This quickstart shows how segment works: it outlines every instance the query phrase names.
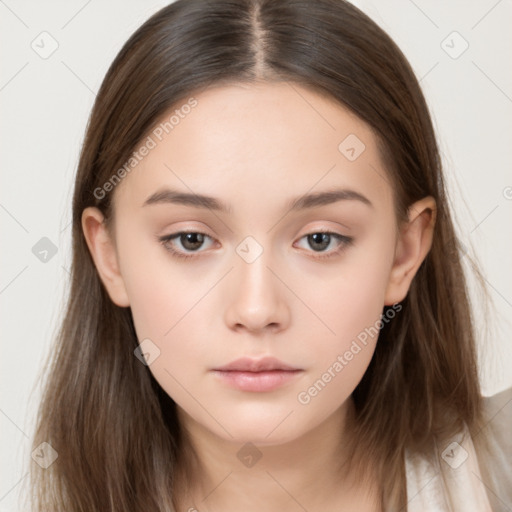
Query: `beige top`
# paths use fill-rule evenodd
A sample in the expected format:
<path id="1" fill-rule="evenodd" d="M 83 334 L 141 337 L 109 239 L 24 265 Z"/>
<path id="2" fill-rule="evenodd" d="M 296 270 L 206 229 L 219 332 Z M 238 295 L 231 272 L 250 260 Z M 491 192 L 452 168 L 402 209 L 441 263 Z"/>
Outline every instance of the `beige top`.
<path id="1" fill-rule="evenodd" d="M 467 432 L 461 433 L 445 446 L 439 447 L 439 455 L 433 465 L 421 457 L 406 455 L 406 470 L 408 501 L 407 512 L 512 512 L 512 387 L 502 392 L 484 399 L 486 424 L 479 435 L 487 435 L 493 455 L 487 456 L 477 455 L 472 441 Z"/>

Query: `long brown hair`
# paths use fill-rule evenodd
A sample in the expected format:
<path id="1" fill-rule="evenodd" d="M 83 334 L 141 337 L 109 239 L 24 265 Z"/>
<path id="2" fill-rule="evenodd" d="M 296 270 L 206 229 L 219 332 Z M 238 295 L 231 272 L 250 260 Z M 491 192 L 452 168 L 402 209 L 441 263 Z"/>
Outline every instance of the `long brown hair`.
<path id="1" fill-rule="evenodd" d="M 133 354 L 138 344 L 130 309 L 113 305 L 99 278 L 82 232 L 81 217 L 84 208 L 96 205 L 111 223 L 113 193 L 95 194 L 129 158 L 145 135 L 169 109 L 201 90 L 216 84 L 280 80 L 300 84 L 342 103 L 374 129 L 394 193 L 397 222 L 405 220 L 409 204 L 430 194 L 437 201 L 437 217 L 432 247 L 414 279 L 400 311 L 392 321 L 383 324 L 371 364 L 353 394 L 356 412 L 355 470 L 363 468 L 364 457 L 371 452 L 383 491 L 382 503 L 397 510 L 406 507 L 406 485 L 403 460 L 406 450 L 430 454 L 436 437 L 453 435 L 465 425 L 474 433 L 481 425 L 481 402 L 470 304 L 458 242 L 448 204 L 436 138 L 426 102 L 409 63 L 389 36 L 356 7 L 343 0 L 179 0 L 158 11 L 131 36 L 112 63 L 98 93 L 87 128 L 76 177 L 72 209 L 72 260 L 70 290 L 64 318 L 54 347 L 47 359 L 45 387 L 38 414 L 33 449 L 47 441 L 59 456 L 46 470 L 32 462 L 31 475 L 35 511 L 97 512 L 173 511 L 172 492 L 182 439 L 174 402 Z"/>

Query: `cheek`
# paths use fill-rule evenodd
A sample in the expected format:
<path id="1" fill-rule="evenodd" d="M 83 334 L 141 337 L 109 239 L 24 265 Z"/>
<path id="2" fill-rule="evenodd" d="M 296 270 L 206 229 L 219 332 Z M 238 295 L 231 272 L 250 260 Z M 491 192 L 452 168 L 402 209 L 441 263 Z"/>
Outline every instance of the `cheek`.
<path id="1" fill-rule="evenodd" d="M 212 333 L 206 333 L 203 308 L 207 301 L 200 300 L 208 289 L 207 283 L 187 283 L 175 270 L 163 278 L 162 273 L 163 269 L 156 266 L 149 266 L 142 272 L 132 274 L 130 282 L 130 295 L 132 315 L 137 338 L 143 348 L 143 352 L 149 351 L 151 355 L 149 369 L 164 391 L 177 403 L 183 405 L 190 403 L 191 395 L 200 397 L 200 392 L 196 390 L 195 385 L 201 371 L 205 371 L 208 361 L 205 356 L 208 352 L 207 345 L 212 342 Z"/>
<path id="2" fill-rule="evenodd" d="M 296 400 L 302 415 L 311 422 L 311 426 L 320 418 L 326 418 L 348 399 L 363 377 L 373 356 L 380 331 L 383 306 L 383 296 L 385 267 L 380 272 L 375 267 L 372 272 L 365 271 L 363 280 L 356 270 L 350 277 L 337 281 L 336 286 L 330 286 L 326 295 L 317 298 L 322 318 L 334 334 L 322 328 L 323 335 L 314 334 L 315 329 L 310 327 L 308 339 L 316 341 L 311 352 L 313 364 L 306 379 L 302 383 L 296 395 Z"/>
<path id="3" fill-rule="evenodd" d="M 170 256 L 159 242 L 152 239 L 148 233 L 148 229 L 137 226 L 136 220 L 131 221 L 120 227 L 118 236 L 119 240 L 120 251 L 123 255 L 121 262 L 121 270 L 129 298 L 135 328 L 139 341 L 146 338 L 152 339 L 159 344 L 186 315 L 188 310 L 198 301 L 199 297 L 200 286 L 186 278 L 180 270 L 180 266 L 172 263 Z M 128 229 L 133 224 L 133 229 Z"/>
<path id="4" fill-rule="evenodd" d="M 212 350 L 213 333 L 209 332 L 211 312 L 206 311 L 211 299 L 208 295 L 208 291 L 213 288 L 219 276 L 212 274 L 197 279 L 197 272 L 194 276 L 184 271 L 181 266 L 171 262 L 168 256 L 161 247 L 142 249 L 132 247 L 124 261 L 124 274 L 135 329 L 139 343 L 150 339 L 149 347 L 159 356 L 151 360 L 150 369 L 160 381 L 165 380 L 165 390 L 174 398 L 174 389 L 177 385 L 169 375 L 174 375 L 183 383 L 195 365 L 199 369 L 198 363 L 206 363 L 205 356 L 208 352 L 208 344 Z"/>
<path id="5" fill-rule="evenodd" d="M 384 306 L 384 298 L 391 266 L 393 251 L 391 245 L 384 248 L 386 241 L 380 240 L 372 250 L 361 251 L 348 260 L 320 286 L 317 279 L 312 282 L 302 280 L 300 292 L 322 322 L 312 317 L 305 327 L 308 333 L 307 340 L 314 340 L 314 348 L 311 352 L 314 363 L 310 377 L 302 389 L 303 395 L 297 398 L 304 405 L 314 401 L 317 407 L 333 408 L 347 398 L 362 378 L 373 355 L 382 324 L 381 319 Z"/>
<path id="6" fill-rule="evenodd" d="M 186 312 L 185 307 L 193 298 L 187 296 L 187 291 L 180 289 L 179 284 L 171 279 L 172 287 L 166 285 L 165 279 L 155 275 L 157 269 L 145 267 L 139 275 L 132 275 L 129 280 L 128 291 L 135 328 L 139 339 L 146 338 L 153 338 L 157 340 L 164 339 L 167 333 L 172 330 L 179 320 Z"/>
<path id="7" fill-rule="evenodd" d="M 317 276 L 303 276 L 296 280 L 298 284 L 295 292 L 303 299 L 313 314 L 309 315 L 310 320 L 307 324 L 311 339 L 323 339 L 322 349 L 328 352 L 335 350 L 341 350 L 350 345 L 350 341 L 366 331 L 377 323 L 383 311 L 385 293 L 387 286 L 391 264 L 390 258 L 376 252 L 372 255 L 369 251 L 365 254 L 356 254 L 338 267 L 334 268 L 333 272 L 321 279 Z M 313 330 L 317 333 L 315 337 Z"/>

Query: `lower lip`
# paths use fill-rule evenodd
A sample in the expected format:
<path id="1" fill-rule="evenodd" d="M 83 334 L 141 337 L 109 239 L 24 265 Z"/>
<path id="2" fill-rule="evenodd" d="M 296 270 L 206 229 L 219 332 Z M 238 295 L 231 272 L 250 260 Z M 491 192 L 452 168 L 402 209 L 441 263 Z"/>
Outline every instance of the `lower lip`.
<path id="1" fill-rule="evenodd" d="M 244 391 L 260 392 L 271 391 L 278 388 L 294 379 L 298 374 L 302 373 L 302 370 L 277 370 L 256 372 L 242 371 L 227 371 L 215 370 L 214 373 L 225 383 L 231 387 Z"/>

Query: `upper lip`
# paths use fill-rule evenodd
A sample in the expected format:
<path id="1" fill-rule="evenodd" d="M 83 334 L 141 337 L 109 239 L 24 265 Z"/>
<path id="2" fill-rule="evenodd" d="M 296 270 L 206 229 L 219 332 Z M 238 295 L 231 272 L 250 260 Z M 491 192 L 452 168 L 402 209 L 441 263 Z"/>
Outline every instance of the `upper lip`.
<path id="1" fill-rule="evenodd" d="M 298 370 L 298 368 L 288 365 L 277 359 L 272 357 L 265 357 L 261 359 L 254 359 L 246 357 L 242 357 L 231 362 L 223 366 L 215 368 L 215 370 L 224 371 L 241 371 L 254 372 L 278 370 L 289 371 Z"/>

